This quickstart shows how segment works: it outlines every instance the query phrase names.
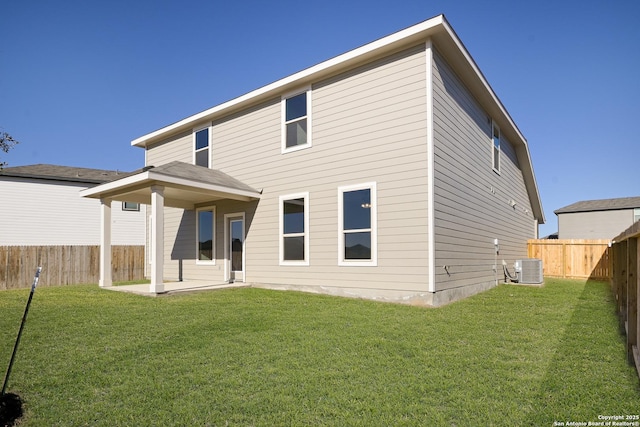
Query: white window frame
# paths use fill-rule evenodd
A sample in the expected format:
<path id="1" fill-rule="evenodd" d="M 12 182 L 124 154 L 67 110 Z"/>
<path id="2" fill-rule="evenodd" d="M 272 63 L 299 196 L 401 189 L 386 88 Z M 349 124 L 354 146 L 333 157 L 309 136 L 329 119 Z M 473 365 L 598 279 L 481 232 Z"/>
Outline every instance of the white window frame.
<path id="1" fill-rule="evenodd" d="M 281 98 L 281 153 L 283 154 L 293 152 L 312 147 L 312 92 L 311 87 L 306 87 L 306 88 L 285 94 Z M 306 101 L 307 115 L 303 117 L 305 118 L 307 123 L 307 143 L 290 147 L 286 147 L 287 137 L 287 124 L 303 119 L 301 118 L 297 118 L 288 122 L 286 119 L 286 101 L 289 99 L 301 94 L 306 92 Z"/>
<path id="2" fill-rule="evenodd" d="M 284 266 L 309 266 L 310 264 L 309 244 L 310 240 L 309 225 L 309 192 L 300 192 L 302 193 L 297 193 L 279 196 L 279 265 Z M 304 233 L 298 233 L 284 234 L 284 201 L 304 198 Z M 300 237 L 304 237 L 304 260 L 284 260 L 284 237 Z"/>
<path id="3" fill-rule="evenodd" d="M 122 211 L 137 212 L 141 211 L 140 210 L 140 204 L 136 202 L 124 202 L 123 200 L 122 205 Z M 129 207 L 125 206 L 128 204 L 133 204 L 136 206 L 134 207 Z"/>
<path id="4" fill-rule="evenodd" d="M 338 266 L 377 266 L 377 257 L 378 253 L 377 248 L 377 186 L 376 181 L 358 184 L 338 187 Z M 347 233 L 352 232 L 360 232 L 367 231 L 371 233 L 371 260 L 348 260 L 344 258 L 345 248 L 345 239 L 344 220 L 343 216 L 344 212 L 344 193 L 354 191 L 370 189 L 371 229 L 360 229 L 348 230 Z"/>
<path id="5" fill-rule="evenodd" d="M 197 127 L 192 130 L 192 142 L 193 152 L 192 161 L 193 165 L 196 165 L 196 161 L 197 153 L 205 150 L 205 148 L 196 149 L 196 134 L 201 131 L 206 129 L 208 138 L 208 144 L 206 148 L 207 151 L 207 158 L 208 168 L 212 168 L 212 152 L 211 148 L 212 144 L 212 130 L 210 124 L 205 126 Z"/>
<path id="6" fill-rule="evenodd" d="M 205 207 L 200 207 L 196 209 L 196 237 L 195 241 L 196 257 L 196 264 L 201 265 L 216 265 L 216 242 L 217 238 L 216 227 L 216 219 L 217 219 L 215 206 L 207 206 Z M 199 260 L 199 243 L 200 225 L 199 212 L 203 211 L 212 211 L 212 260 Z"/>
<path id="7" fill-rule="evenodd" d="M 634 223 L 639 220 L 640 220 L 640 208 L 634 208 Z"/>
<path id="8" fill-rule="evenodd" d="M 490 139 L 491 143 L 491 148 L 492 168 L 495 173 L 500 174 L 501 152 L 501 131 L 499 125 L 495 121 L 491 120 L 491 135 Z M 496 148 L 494 137 L 495 128 L 498 132 L 498 144 Z M 496 167 L 496 149 L 497 151 L 497 157 L 498 163 Z"/>

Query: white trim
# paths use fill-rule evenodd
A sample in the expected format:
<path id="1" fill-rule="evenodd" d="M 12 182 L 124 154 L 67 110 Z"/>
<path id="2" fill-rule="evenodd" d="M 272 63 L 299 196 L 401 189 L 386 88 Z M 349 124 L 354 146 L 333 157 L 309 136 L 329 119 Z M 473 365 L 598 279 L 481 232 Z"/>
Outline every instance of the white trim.
<path id="1" fill-rule="evenodd" d="M 309 192 L 304 192 L 286 195 L 279 196 L 279 215 L 278 219 L 279 225 L 279 265 L 284 266 L 309 266 L 310 262 L 309 245 L 310 241 L 309 224 Z M 304 260 L 300 261 L 284 260 L 284 215 L 284 201 L 303 198 L 304 202 L 304 232 L 288 235 L 288 237 L 295 237 L 300 236 L 304 237 Z"/>
<path id="2" fill-rule="evenodd" d="M 312 92 L 311 87 L 306 87 L 306 88 L 287 93 L 281 97 L 281 154 L 288 153 L 312 147 Z M 306 120 L 307 130 L 307 140 L 305 144 L 298 145 L 290 147 L 286 147 L 287 137 L 287 124 L 302 120 Z M 286 100 L 302 94 L 306 93 L 306 116 L 303 118 L 299 118 L 289 121 L 286 120 Z"/>
<path id="3" fill-rule="evenodd" d="M 140 203 L 136 202 L 121 201 L 122 207 L 121 211 L 134 212 L 139 212 L 140 210 Z M 131 203 L 137 205 L 136 208 L 127 208 L 126 205 L 127 203 Z"/>
<path id="4" fill-rule="evenodd" d="M 207 131 L 208 144 L 206 148 L 207 151 L 207 158 L 208 168 L 212 168 L 212 148 L 211 150 L 212 142 L 212 129 L 211 125 L 206 125 L 194 128 L 193 127 L 192 134 L 192 164 L 196 165 L 196 156 L 197 152 L 204 151 L 205 148 L 196 149 L 196 135 L 197 133 L 206 129 Z"/>
<path id="5" fill-rule="evenodd" d="M 216 206 L 207 206 L 205 207 L 200 207 L 196 209 L 196 240 L 195 244 L 196 246 L 196 265 L 216 265 Z M 212 221 L 212 260 L 199 260 L 199 240 L 200 228 L 199 211 L 211 211 L 213 216 Z"/>
<path id="6" fill-rule="evenodd" d="M 226 281 L 230 280 L 231 276 L 230 264 L 231 260 L 230 257 L 229 242 L 230 232 L 229 228 L 230 220 L 241 218 L 243 222 L 243 252 L 242 256 L 243 270 L 243 277 L 242 283 L 246 282 L 247 273 L 246 256 L 246 227 L 245 212 L 238 212 L 225 214 L 223 217 L 224 221 L 224 276 Z"/>
<path id="7" fill-rule="evenodd" d="M 99 197 L 101 192 L 102 193 L 125 186 L 132 185 L 149 179 L 149 172 L 144 172 L 139 174 L 134 175 L 114 181 L 108 183 L 102 184 L 82 190 L 79 193 L 81 197 Z"/>
<path id="8" fill-rule="evenodd" d="M 431 39 L 428 39 L 425 46 L 426 64 L 426 100 L 427 118 L 426 122 L 427 140 L 427 189 L 428 193 L 427 200 L 427 231 L 428 235 L 427 239 L 428 251 L 428 292 L 435 292 L 435 227 L 434 220 L 435 208 L 434 193 L 435 189 L 434 182 L 435 168 L 434 155 L 434 122 L 433 79 L 433 49 Z"/>
<path id="9" fill-rule="evenodd" d="M 103 184 L 80 191 L 80 197 L 97 197 L 101 194 L 148 181 L 153 181 L 165 184 L 181 185 L 187 187 L 192 187 L 210 191 L 225 193 L 228 198 L 235 199 L 228 195 L 237 196 L 235 200 L 248 201 L 260 198 L 260 194 L 252 191 L 235 189 L 213 184 L 204 183 L 167 175 L 151 170 L 115 181 Z"/>
<path id="10" fill-rule="evenodd" d="M 148 217 L 148 230 L 149 236 L 148 234 L 147 249 L 146 247 L 147 253 L 147 266 L 150 267 L 153 263 L 153 256 L 152 252 L 153 244 L 153 232 L 152 234 L 153 226 L 153 216 L 152 211 L 148 209 L 149 216 Z M 147 276 L 150 276 L 150 271 L 146 271 Z"/>
<path id="11" fill-rule="evenodd" d="M 160 185 L 153 185 L 151 188 L 151 207 L 153 219 L 151 232 L 154 236 L 152 248 L 151 284 L 149 288 L 151 293 L 159 293 L 164 292 L 164 280 L 163 276 L 164 260 L 164 187 Z"/>
<path id="12" fill-rule="evenodd" d="M 338 187 L 338 266 L 377 266 L 377 186 L 376 182 L 369 182 L 359 184 L 343 186 Z M 371 260 L 348 260 L 344 259 L 344 236 L 345 232 L 344 227 L 343 208 L 343 193 L 348 192 L 361 190 L 370 189 L 370 198 L 371 228 L 353 231 L 369 231 L 371 234 Z"/>
<path id="13" fill-rule="evenodd" d="M 99 286 L 102 287 L 108 287 L 112 286 L 112 259 L 111 255 L 112 233 L 112 201 L 109 199 L 100 199 L 100 218 L 101 223 L 100 240 L 100 254 L 99 267 L 100 271 Z"/>

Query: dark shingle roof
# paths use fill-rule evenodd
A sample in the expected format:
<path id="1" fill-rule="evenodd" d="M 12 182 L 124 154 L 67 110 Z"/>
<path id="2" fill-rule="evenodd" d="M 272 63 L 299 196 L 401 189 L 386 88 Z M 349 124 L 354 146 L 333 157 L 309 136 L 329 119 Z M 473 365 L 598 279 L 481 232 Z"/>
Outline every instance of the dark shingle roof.
<path id="1" fill-rule="evenodd" d="M 157 167 L 146 167 L 145 170 L 173 177 L 186 179 L 190 181 L 198 182 L 208 184 L 215 184 L 234 189 L 253 192 L 259 191 L 230 176 L 218 170 L 208 168 L 177 161 L 174 161 L 169 163 L 161 165 Z"/>
<path id="2" fill-rule="evenodd" d="M 79 182 L 97 184 L 106 182 L 121 178 L 129 174 L 120 171 L 105 170 L 45 164 L 30 165 L 11 167 L 7 167 L 0 171 L 0 176 L 16 177 Z"/>
<path id="3" fill-rule="evenodd" d="M 555 214 L 568 213 L 585 212 L 594 211 L 615 210 L 640 208 L 640 197 L 627 197 L 623 198 L 606 199 L 596 200 L 580 201 L 554 211 Z"/>

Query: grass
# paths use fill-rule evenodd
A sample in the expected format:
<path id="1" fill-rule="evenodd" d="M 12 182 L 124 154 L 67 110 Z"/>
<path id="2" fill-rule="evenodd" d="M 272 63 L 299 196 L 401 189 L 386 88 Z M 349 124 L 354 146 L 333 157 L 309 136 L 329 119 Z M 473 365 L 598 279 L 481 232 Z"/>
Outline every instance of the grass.
<path id="1" fill-rule="evenodd" d="M 258 426 L 291 425 L 344 426 L 433 425 L 437 426 L 518 425 L 552 426 L 554 421 L 598 422 L 598 415 L 631 415 L 640 413 L 640 379 L 628 363 L 607 283 L 547 279 L 544 289 L 504 285 L 437 310 L 293 292 L 282 292 L 248 288 L 151 298 L 102 290 L 95 285 L 37 289 L 8 388 L 26 402 L 22 426 L 118 426 L 141 425 Z M 29 290 L 0 291 L 0 363 L 8 362 Z"/>

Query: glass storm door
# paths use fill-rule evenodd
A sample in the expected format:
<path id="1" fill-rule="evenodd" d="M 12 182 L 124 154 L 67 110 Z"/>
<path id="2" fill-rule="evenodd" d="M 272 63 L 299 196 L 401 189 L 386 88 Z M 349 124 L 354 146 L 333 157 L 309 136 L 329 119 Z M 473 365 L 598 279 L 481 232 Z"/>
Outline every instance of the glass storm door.
<path id="1" fill-rule="evenodd" d="M 228 251 L 229 255 L 230 270 L 230 281 L 244 281 L 244 221 L 240 218 L 229 220 L 229 247 Z"/>

